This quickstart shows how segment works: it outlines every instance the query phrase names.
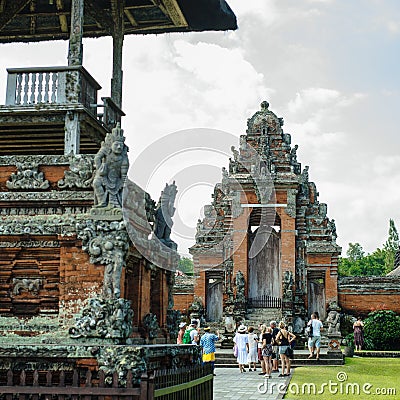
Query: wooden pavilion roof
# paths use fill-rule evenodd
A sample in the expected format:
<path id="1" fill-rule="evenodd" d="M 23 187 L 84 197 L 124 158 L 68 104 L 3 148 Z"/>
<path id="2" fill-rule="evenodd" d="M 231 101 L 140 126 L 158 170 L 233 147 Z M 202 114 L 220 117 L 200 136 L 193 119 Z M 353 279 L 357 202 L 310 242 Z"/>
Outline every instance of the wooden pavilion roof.
<path id="1" fill-rule="evenodd" d="M 168 32 L 181 32 L 215 30 L 228 30 L 237 29 L 236 17 L 225 0 L 85 0 L 83 37 L 98 37 L 111 35 L 113 28 L 113 20 L 112 15 L 117 3 L 124 1 L 124 34 L 154 34 Z M 71 0 L 0 0 L 0 43 L 43 41 L 48 40 L 69 39 L 71 20 Z"/>

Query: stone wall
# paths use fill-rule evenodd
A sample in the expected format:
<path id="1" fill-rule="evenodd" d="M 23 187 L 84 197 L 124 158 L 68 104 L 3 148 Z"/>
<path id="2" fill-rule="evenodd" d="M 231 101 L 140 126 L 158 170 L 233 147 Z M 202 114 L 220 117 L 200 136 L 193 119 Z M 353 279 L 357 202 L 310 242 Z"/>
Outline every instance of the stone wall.
<path id="1" fill-rule="evenodd" d="M 187 276 L 176 276 L 175 283 L 173 291 L 174 305 L 174 309 L 182 312 L 180 313 L 186 314 L 187 310 L 194 300 L 194 285 L 196 278 Z"/>
<path id="2" fill-rule="evenodd" d="M 354 315 L 360 315 L 364 316 L 372 311 L 382 309 L 394 310 L 396 313 L 400 313 L 400 277 L 394 277 L 384 276 L 382 277 L 345 277 L 339 278 L 338 285 L 338 294 L 339 304 L 343 312 Z"/>

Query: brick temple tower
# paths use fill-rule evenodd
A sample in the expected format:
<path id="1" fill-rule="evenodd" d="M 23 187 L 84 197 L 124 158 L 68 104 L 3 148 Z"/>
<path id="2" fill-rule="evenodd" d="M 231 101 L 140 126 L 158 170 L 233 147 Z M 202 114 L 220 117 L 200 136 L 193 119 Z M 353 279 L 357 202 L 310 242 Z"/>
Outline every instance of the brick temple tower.
<path id="1" fill-rule="evenodd" d="M 233 156 L 230 160 L 228 169 L 223 168 L 223 181 L 215 186 L 212 205 L 205 206 L 205 218 L 198 223 L 196 243 L 191 249 L 198 278 L 195 284 L 194 295 L 204 300 L 207 320 L 216 321 L 227 315 L 244 313 L 246 307 L 273 307 L 282 310 L 282 315 L 289 323 L 300 326 L 312 311 L 318 311 L 322 320 L 326 317 L 329 307 L 335 308 L 338 300 L 337 287 L 337 264 L 341 249 L 336 243 L 336 230 L 334 221 L 327 217 L 327 205 L 318 201 L 318 194 L 315 183 L 309 181 L 308 166 L 303 169 L 297 159 L 297 145 L 291 146 L 291 135 L 283 131 L 283 120 L 270 111 L 268 102 L 263 102 L 260 109 L 248 120 L 246 135 L 241 135 L 239 151 L 232 147 Z"/>

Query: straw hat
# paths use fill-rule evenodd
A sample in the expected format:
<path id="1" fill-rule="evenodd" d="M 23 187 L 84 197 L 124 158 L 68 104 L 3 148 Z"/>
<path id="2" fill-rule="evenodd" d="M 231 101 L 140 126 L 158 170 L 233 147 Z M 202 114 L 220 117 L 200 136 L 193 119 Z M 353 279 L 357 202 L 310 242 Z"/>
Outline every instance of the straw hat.
<path id="1" fill-rule="evenodd" d="M 240 327 L 239 325 L 238 331 L 239 333 L 243 333 L 246 332 L 247 328 L 246 326 L 242 325 Z"/>

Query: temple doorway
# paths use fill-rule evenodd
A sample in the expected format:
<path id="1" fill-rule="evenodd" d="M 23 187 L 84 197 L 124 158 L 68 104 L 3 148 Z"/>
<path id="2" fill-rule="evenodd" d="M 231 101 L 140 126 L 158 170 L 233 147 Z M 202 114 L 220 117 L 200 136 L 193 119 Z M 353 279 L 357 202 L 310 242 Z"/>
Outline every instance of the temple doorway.
<path id="1" fill-rule="evenodd" d="M 207 281 L 206 297 L 207 321 L 213 322 L 217 322 L 222 319 L 223 311 L 223 275 L 222 271 L 206 271 L 206 283 Z"/>
<path id="2" fill-rule="evenodd" d="M 308 271 L 308 308 L 310 316 L 315 311 L 319 313 L 319 319 L 323 321 L 326 319 L 326 310 L 325 289 L 325 275 L 324 271 Z"/>
<path id="3" fill-rule="evenodd" d="M 280 227 L 266 226 L 265 225 L 250 229 L 249 234 L 248 280 L 248 296 L 249 302 L 257 304 L 261 300 L 269 297 L 276 298 L 280 298 L 281 294 L 280 249 L 281 251 L 280 235 L 277 231 Z"/>

